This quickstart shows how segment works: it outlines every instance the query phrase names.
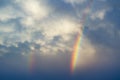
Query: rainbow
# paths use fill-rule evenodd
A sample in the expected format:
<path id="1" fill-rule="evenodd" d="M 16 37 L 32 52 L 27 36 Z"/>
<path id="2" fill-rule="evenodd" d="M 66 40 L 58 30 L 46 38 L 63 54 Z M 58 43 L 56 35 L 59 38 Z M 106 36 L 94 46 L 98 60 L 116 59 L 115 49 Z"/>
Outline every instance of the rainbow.
<path id="1" fill-rule="evenodd" d="M 34 73 L 35 63 L 36 59 L 35 61 L 35 54 L 33 50 L 32 50 L 28 57 L 29 57 L 29 69 L 30 73 Z"/>
<path id="2" fill-rule="evenodd" d="M 84 25 L 86 21 L 88 14 L 92 6 L 93 0 L 90 0 L 86 8 L 87 11 L 88 9 L 88 12 L 83 12 L 82 19 L 81 18 L 82 22 L 81 20 L 82 30 L 80 28 L 80 30 L 77 34 L 77 35 L 73 48 L 73 50 L 71 58 L 70 67 L 71 73 L 74 73 L 76 66 L 78 56 L 81 43 L 84 30 Z"/>
<path id="3" fill-rule="evenodd" d="M 76 68 L 77 59 L 79 51 L 80 45 L 82 38 L 82 31 L 80 34 L 80 31 L 77 35 L 77 36 L 73 49 L 72 57 L 71 58 L 71 62 L 70 66 L 71 72 L 72 74 L 74 72 L 74 68 Z"/>

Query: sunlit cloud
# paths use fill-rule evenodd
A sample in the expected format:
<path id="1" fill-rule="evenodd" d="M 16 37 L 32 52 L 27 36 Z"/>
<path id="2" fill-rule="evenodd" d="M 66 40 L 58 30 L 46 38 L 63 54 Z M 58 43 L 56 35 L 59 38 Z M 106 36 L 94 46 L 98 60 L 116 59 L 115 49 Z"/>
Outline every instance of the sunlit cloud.
<path id="1" fill-rule="evenodd" d="M 63 14 L 62 11 L 60 15 L 57 15 L 59 14 L 54 12 L 54 7 L 52 7 L 57 5 L 52 5 L 47 3 L 49 2 L 46 0 L 29 0 L 25 1 L 21 0 L 16 0 L 12 2 L 16 5 L 15 6 L 11 5 L 8 6 L 3 8 L 2 9 L 0 16 L 1 16 L 0 19 L 2 21 L 9 21 L 12 19 L 18 19 L 18 23 L 14 22 L 13 23 L 15 24 L 5 25 L 1 24 L 1 29 L 0 31 L 2 34 L 0 42 L 3 45 L 7 45 L 11 46 L 13 45 L 17 47 L 18 47 L 18 43 L 23 43 L 27 42 L 37 44 L 42 47 L 40 47 L 39 51 L 42 53 L 46 53 L 50 52 L 55 53 L 59 53 L 59 51 L 65 52 L 67 50 L 71 52 L 74 41 L 76 33 L 80 31 L 81 27 L 84 27 L 85 24 L 81 24 L 80 21 L 82 21 L 81 18 L 83 14 L 87 14 L 91 16 L 87 18 L 91 18 L 94 21 L 99 19 L 100 20 L 104 20 L 107 13 L 108 9 L 105 9 L 101 8 L 100 10 L 96 10 L 92 12 L 92 9 L 88 9 L 87 6 L 79 9 L 79 6 L 74 6 L 77 4 L 83 5 L 86 0 L 65 0 L 64 2 L 65 4 L 68 3 L 72 4 L 72 7 L 76 8 L 75 10 L 76 16 L 70 16 L 69 13 L 67 13 Z M 108 24 L 99 23 L 99 25 L 95 26 L 93 24 L 89 25 L 89 30 L 96 30 L 100 28 L 98 27 L 106 27 L 107 25 Z M 90 49 L 90 52 L 92 53 L 94 52 L 95 54 L 94 49 Z M 17 27 L 19 26 L 20 31 L 17 30 Z M 112 34 L 110 30 L 109 29 L 108 33 Z M 87 38 L 88 40 L 89 42 L 89 38 Z M 88 41 L 88 45 L 90 44 Z M 18 8 L 18 10 L 15 9 Z M 33 50 L 33 48 L 30 49 Z M 78 18 L 75 17 L 77 16 Z M 103 28 L 106 29 L 108 28 Z M 84 36 L 86 36 L 85 34 Z M 87 49 L 89 49 L 88 47 Z M 87 46 L 87 43 L 86 44 Z M 34 48 L 35 50 L 35 47 Z"/>
<path id="2" fill-rule="evenodd" d="M 36 20 L 40 20 L 48 16 L 50 13 L 52 9 L 49 7 L 52 7 L 48 5 L 50 4 L 48 4 L 43 0 L 33 0 L 35 1 L 31 0 L 25 0 L 27 1 L 21 0 L 16 0 L 16 5 L 17 3 L 24 12 L 26 16 L 29 16 L 35 19 Z"/>

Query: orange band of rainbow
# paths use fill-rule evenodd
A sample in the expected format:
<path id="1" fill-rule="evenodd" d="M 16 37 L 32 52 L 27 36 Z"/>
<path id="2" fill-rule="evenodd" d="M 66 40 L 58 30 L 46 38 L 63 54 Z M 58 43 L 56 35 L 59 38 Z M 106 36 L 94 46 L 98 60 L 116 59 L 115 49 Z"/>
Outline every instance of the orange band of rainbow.
<path id="1" fill-rule="evenodd" d="M 73 45 L 73 50 L 71 59 L 70 68 L 72 74 L 74 72 L 76 67 L 77 59 L 79 52 L 81 42 L 83 34 L 84 28 L 85 27 L 83 27 L 86 21 L 88 14 L 92 6 L 93 0 L 90 0 L 86 8 L 88 11 L 88 12 L 83 12 L 81 24 L 82 26 L 82 30 L 81 28 L 80 32 L 78 32 L 75 42 L 74 47 Z"/>

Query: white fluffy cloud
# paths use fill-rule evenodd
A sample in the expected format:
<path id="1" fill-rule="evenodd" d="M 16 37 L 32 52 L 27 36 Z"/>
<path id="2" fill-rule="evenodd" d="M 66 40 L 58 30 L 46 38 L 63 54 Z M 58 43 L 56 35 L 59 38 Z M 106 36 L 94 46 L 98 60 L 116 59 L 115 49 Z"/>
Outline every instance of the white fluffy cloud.
<path id="1" fill-rule="evenodd" d="M 80 31 L 80 24 L 79 24 L 74 20 L 73 20 L 69 17 L 70 18 L 66 17 L 58 17 L 58 18 L 45 22 L 41 25 L 42 27 L 43 34 L 47 37 L 52 38 L 54 38 L 56 36 L 63 36 L 72 34 L 78 31 L 79 29 Z"/>
<path id="2" fill-rule="evenodd" d="M 56 53 L 60 51 L 72 50 L 72 48 L 71 48 L 74 42 L 74 35 L 79 31 L 81 31 L 82 24 L 81 24 L 73 17 L 67 15 L 61 16 L 62 15 L 56 16 L 55 13 L 53 18 L 53 16 L 49 17 L 50 13 L 51 13 L 53 8 L 49 5 L 47 3 L 45 0 L 25 0 L 27 1 L 21 0 L 17 0 L 14 2 L 21 10 L 20 14 L 21 13 L 23 15 L 15 16 L 17 17 L 21 16 L 20 20 L 20 24 L 21 24 L 23 29 L 22 30 L 21 32 L 17 32 L 17 31 L 14 26 L 13 28 L 10 24 L 8 28 L 6 27 L 1 27 L 2 31 L 0 32 L 4 31 L 5 33 L 8 32 L 13 32 L 10 34 L 4 34 L 4 36 L 1 36 L 1 44 L 10 45 L 8 46 L 13 45 L 17 46 L 18 42 L 23 43 L 26 41 L 31 43 L 35 43 L 41 45 L 40 51 L 43 53 L 47 53 L 51 52 L 52 53 Z M 15 17 L 14 14 L 20 12 L 19 11 L 17 12 L 14 8 L 10 8 L 10 12 L 13 12 L 8 14 L 10 17 L 3 17 L 7 20 L 12 18 L 13 17 Z M 80 3 L 82 3 L 86 0 L 66 0 L 66 2 L 73 4 Z M 86 13 L 84 14 L 88 14 L 89 11 L 85 9 L 86 10 L 82 10 Z M 5 38 L 5 36 L 9 36 L 6 38 L 10 40 L 6 40 L 6 42 L 4 42 Z M 59 38 L 55 40 L 55 37 L 57 37 Z M 90 51 L 92 51 L 92 49 L 87 50 Z M 3 9 L 3 11 L 5 10 L 6 12 L 6 9 Z M 35 46 L 31 47 L 34 48 L 34 47 Z M 4 13 L 6 13 L 5 11 Z M 85 53 L 87 53 L 86 51 Z"/>
<path id="3" fill-rule="evenodd" d="M 40 49 L 43 53 L 56 52 L 68 50 L 70 50 L 70 46 L 69 42 L 73 39 L 73 35 L 77 32 L 80 31 L 80 25 L 74 20 L 69 17 L 70 18 L 66 17 L 60 17 L 62 18 L 55 17 L 57 18 L 50 19 L 50 22 L 49 20 L 40 24 L 39 25 L 37 29 L 36 27 L 36 29 L 41 31 L 44 36 L 44 41 L 40 40 L 36 40 L 36 42 L 42 44 L 42 48 Z M 56 37 L 60 38 L 58 40 L 54 40 L 55 36 Z M 66 43 L 67 42 L 69 43 Z"/>
<path id="4" fill-rule="evenodd" d="M 37 20 L 40 20 L 46 17 L 50 14 L 51 10 L 50 6 L 48 6 L 50 5 L 46 3 L 45 0 L 25 0 L 27 1 L 21 0 L 16 0 L 16 3 L 20 6 L 27 16 L 31 16 L 33 18 Z"/>
<path id="5" fill-rule="evenodd" d="M 17 46 L 18 43 L 22 43 L 26 42 L 39 44 L 41 46 L 39 50 L 43 53 L 47 53 L 51 52 L 52 53 L 56 53 L 60 51 L 72 50 L 73 42 L 74 44 L 75 34 L 79 31 L 81 31 L 82 24 L 79 23 L 80 19 L 75 19 L 77 18 L 75 17 L 79 15 L 71 16 L 69 16 L 69 13 L 64 13 L 64 15 L 63 16 L 62 11 L 60 15 L 51 11 L 53 11 L 53 6 L 50 6 L 47 2 L 47 0 L 25 0 L 27 1 L 21 0 L 15 0 L 14 5 L 15 3 L 15 6 L 2 8 L 0 15 L 0 20 L 3 21 L 7 21 L 10 19 L 19 18 L 18 22 L 20 23 L 17 25 L 10 25 L 4 26 L 0 25 L 0 31 L 2 34 L 0 38 L 0 44 L 5 45 L 9 45 L 9 46 L 13 45 Z M 91 16 L 93 20 L 94 19 L 98 18 L 100 19 L 104 19 L 104 18 L 106 11 L 106 10 L 97 11 L 97 12 Z M 86 51 L 82 51 L 82 53 L 94 53 L 95 51 L 95 50 L 88 40 L 88 42 L 85 42 L 86 46 L 84 47 L 85 46 L 81 47 L 87 49 Z M 67 3 L 76 4 L 85 2 L 87 0 L 65 0 Z M 86 7 L 81 10 L 80 15 L 83 14 L 87 14 L 90 12 L 88 8 L 86 8 Z M 19 31 L 17 30 L 18 26 L 19 26 L 21 30 Z M 19 10 L 15 9 L 15 7 L 16 5 Z M 33 50 L 34 46 L 30 49 Z M 18 23 L 14 22 L 12 22 L 16 24 Z M 52 16 L 51 14 L 52 12 Z"/>
<path id="6" fill-rule="evenodd" d="M 0 43 L 6 45 L 17 45 L 17 43 L 22 42 L 22 43 L 26 41 L 30 42 L 34 42 L 32 38 L 33 34 L 37 29 L 36 27 L 38 26 L 37 21 L 38 23 L 40 19 L 41 20 L 47 17 L 50 13 L 51 9 L 49 5 L 47 4 L 45 0 L 25 0 L 27 1 L 21 0 L 17 0 L 13 1 L 13 3 L 15 5 L 8 5 L 4 7 L 1 8 L 0 13 L 0 21 L 4 22 L 0 24 L 0 30 L 1 34 L 2 34 L 0 38 L 1 38 L 1 39 Z M 13 19 L 19 19 L 20 23 L 19 21 L 20 24 L 18 24 L 14 21 L 11 20 Z M 22 29 L 21 33 L 20 31 L 19 33 L 18 26 Z M 13 21 L 8 23 L 7 22 L 9 21 Z M 34 28 L 32 31 L 33 26 Z M 13 23 L 12 25 L 10 24 Z M 5 21 L 6 23 L 4 23 Z M 20 26 L 21 24 L 21 28 Z"/>
<path id="7" fill-rule="evenodd" d="M 73 39 L 73 35 L 78 31 L 80 31 L 80 29 L 81 25 L 77 22 L 78 21 L 74 19 L 69 16 L 70 17 L 65 17 L 57 16 L 53 18 L 53 17 L 50 18 L 46 20 L 42 20 L 41 17 L 37 17 L 40 19 L 38 19 L 34 17 L 32 16 L 34 15 L 26 15 L 26 16 L 24 15 L 20 20 L 20 24 L 21 24 L 23 28 L 21 32 L 19 32 L 15 29 L 17 28 L 16 25 L 9 25 L 9 24 L 6 26 L 2 26 L 1 24 L 0 28 L 1 26 L 1 30 L 0 32 L 4 33 L 8 33 L 8 32 L 11 34 L 5 34 L 3 35 L 2 33 L 1 40 L 1 44 L 7 45 L 8 46 L 12 45 L 17 46 L 18 42 L 23 43 L 26 41 L 31 43 L 35 43 L 40 45 L 42 46 L 40 50 L 40 51 L 44 53 L 48 53 L 50 51 L 54 53 L 59 52 L 57 51 L 62 51 L 69 50 L 70 48 L 70 44 L 66 43 L 66 44 L 64 43 L 68 41 L 68 42 Z M 60 37 L 60 40 L 56 41 L 56 43 L 52 44 L 54 42 L 54 38 L 57 36 Z M 11 11 L 14 12 L 14 10 Z M 38 20 L 41 19 L 41 21 Z M 34 33 L 38 32 L 37 33 L 37 34 Z M 37 37 L 34 36 L 37 35 Z M 41 37 L 42 36 L 44 37 Z M 57 45 L 54 45 L 55 44 Z"/>

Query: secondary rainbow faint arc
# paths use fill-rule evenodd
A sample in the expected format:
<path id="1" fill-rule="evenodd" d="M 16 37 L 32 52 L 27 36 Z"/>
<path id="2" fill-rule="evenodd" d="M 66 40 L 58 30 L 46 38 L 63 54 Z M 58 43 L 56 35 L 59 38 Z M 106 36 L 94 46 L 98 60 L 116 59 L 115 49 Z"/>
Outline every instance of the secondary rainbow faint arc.
<path id="1" fill-rule="evenodd" d="M 83 27 L 85 23 L 89 12 L 85 12 L 84 14 L 83 12 L 81 24 L 82 25 L 82 29 L 80 29 L 80 30 L 77 34 L 77 36 L 75 40 L 75 43 L 73 47 L 73 52 L 72 53 L 70 67 L 71 73 L 74 73 L 76 67 L 77 59 L 79 52 L 81 42 L 83 34 L 84 28 L 85 27 Z M 86 9 L 90 11 L 90 10 L 92 6 L 93 0 L 90 0 L 86 8 Z"/>
<path id="2" fill-rule="evenodd" d="M 31 50 L 31 52 L 29 56 L 29 67 L 30 73 L 34 73 L 35 63 L 36 62 L 35 55 L 35 50 Z"/>

